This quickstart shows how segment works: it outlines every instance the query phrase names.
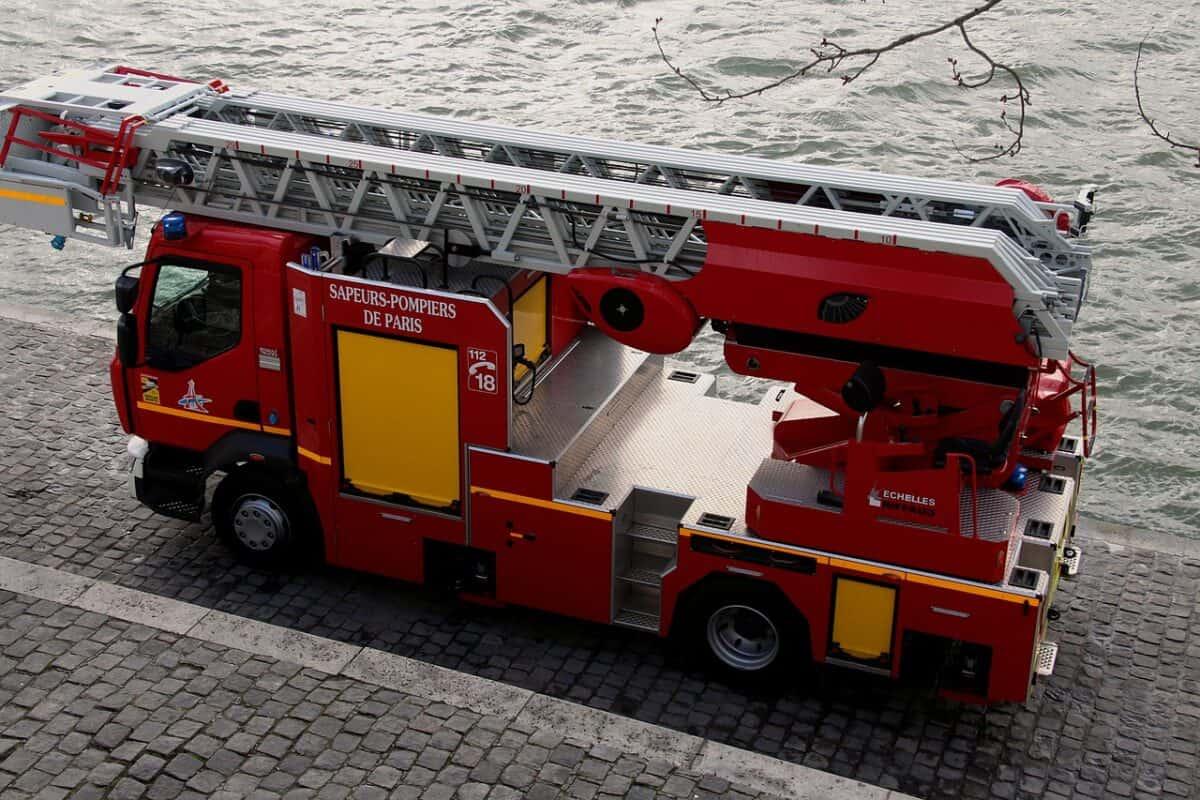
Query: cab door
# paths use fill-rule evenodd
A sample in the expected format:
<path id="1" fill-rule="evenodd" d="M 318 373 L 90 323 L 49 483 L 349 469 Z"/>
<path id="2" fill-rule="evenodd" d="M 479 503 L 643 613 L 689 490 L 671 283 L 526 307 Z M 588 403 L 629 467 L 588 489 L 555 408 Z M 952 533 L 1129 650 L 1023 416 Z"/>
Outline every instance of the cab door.
<path id="1" fill-rule="evenodd" d="M 151 288 L 140 315 L 144 321 L 138 366 L 127 371 L 128 389 L 134 406 L 135 428 L 140 436 L 153 442 L 201 452 L 232 429 L 261 430 L 253 330 L 250 318 L 251 271 L 243 265 L 224 264 L 169 256 L 147 270 Z"/>

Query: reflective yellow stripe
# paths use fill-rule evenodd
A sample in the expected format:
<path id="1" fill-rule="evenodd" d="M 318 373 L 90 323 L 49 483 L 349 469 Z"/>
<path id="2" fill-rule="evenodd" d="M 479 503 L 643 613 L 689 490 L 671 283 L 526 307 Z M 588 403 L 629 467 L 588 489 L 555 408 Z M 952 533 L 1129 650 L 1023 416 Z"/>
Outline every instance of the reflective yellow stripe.
<path id="1" fill-rule="evenodd" d="M 66 202 L 65 198 L 59 196 L 42 194 L 8 189 L 0 189 L 0 198 L 22 201 L 55 206 L 65 206 Z"/>
<path id="2" fill-rule="evenodd" d="M 611 520 L 612 516 L 606 512 L 583 508 L 563 503 L 538 499 L 501 491 L 472 486 L 471 493 L 498 499 L 530 505 L 543 508 L 577 514 L 603 520 Z"/>
<path id="3" fill-rule="evenodd" d="M 262 425 L 261 427 L 264 432 L 275 435 L 290 436 L 291 432 L 290 429 Z"/>
<path id="4" fill-rule="evenodd" d="M 883 577 L 887 577 L 900 581 L 907 581 L 970 594 L 1017 603 L 1028 603 L 1033 607 L 1038 607 L 1040 599 L 1011 594 L 999 590 L 941 579 L 896 569 L 827 557 L 801 548 L 776 546 L 765 542 L 751 541 L 744 538 L 718 535 L 713 533 L 682 528 L 679 534 L 685 537 L 695 535 L 768 550 L 809 557 L 821 564 L 828 565 L 838 568 Z"/>
<path id="5" fill-rule="evenodd" d="M 890 569 L 832 558 L 828 561 L 833 566 L 842 569 L 853 570 L 861 573 L 901 580 L 905 580 L 905 573 L 899 569 Z"/>
<path id="6" fill-rule="evenodd" d="M 261 425 L 233 419 L 198 413 L 183 410 L 139 401 L 136 405 L 139 409 L 196 421 L 219 424 L 242 429 L 259 431 L 263 429 Z"/>
<path id="7" fill-rule="evenodd" d="M 945 589 L 973 594 L 980 596 L 1017 603 L 1027 603 L 1034 608 L 1040 604 L 1039 598 L 1020 596 L 982 587 L 961 584 L 951 581 L 910 573 L 906 573 L 905 579 L 912 582 L 919 583 Z"/>
<path id="8" fill-rule="evenodd" d="M 322 465 L 328 466 L 332 464 L 332 459 L 328 457 L 322 456 L 314 452 L 301 447 L 297 446 L 297 450 L 300 455 Z"/>
<path id="9" fill-rule="evenodd" d="M 830 563 L 830 558 L 812 552 L 792 547 L 775 546 L 765 542 L 752 541 L 742 538 L 720 535 L 704 531 L 697 531 L 681 527 L 680 534 L 685 537 L 693 535 L 744 545 L 756 548 L 812 558 L 819 564 L 826 565 Z"/>

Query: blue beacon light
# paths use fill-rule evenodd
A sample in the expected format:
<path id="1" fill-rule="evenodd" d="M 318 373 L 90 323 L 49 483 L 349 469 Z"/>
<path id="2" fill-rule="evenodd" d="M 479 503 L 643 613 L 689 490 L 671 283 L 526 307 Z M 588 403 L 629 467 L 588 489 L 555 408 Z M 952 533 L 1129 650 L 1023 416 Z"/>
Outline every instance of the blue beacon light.
<path id="1" fill-rule="evenodd" d="M 173 212 L 164 216 L 161 220 L 163 235 L 166 240 L 179 240 L 187 237 L 186 220 L 184 214 L 177 212 Z"/>

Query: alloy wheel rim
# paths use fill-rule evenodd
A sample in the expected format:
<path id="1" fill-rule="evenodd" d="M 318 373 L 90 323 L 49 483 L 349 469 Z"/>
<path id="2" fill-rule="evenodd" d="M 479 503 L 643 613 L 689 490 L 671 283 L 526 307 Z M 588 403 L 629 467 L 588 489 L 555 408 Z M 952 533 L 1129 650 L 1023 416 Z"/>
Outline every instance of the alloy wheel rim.
<path id="1" fill-rule="evenodd" d="M 251 494 L 239 498 L 233 518 L 233 528 L 236 537 L 241 544 L 251 551 L 265 552 L 287 537 L 288 530 L 287 519 L 281 507 L 271 499 L 261 495 Z"/>
<path id="2" fill-rule="evenodd" d="M 710 648 L 720 661 L 730 667 L 742 671 L 756 671 L 764 668 L 773 662 L 778 655 L 780 647 L 780 638 L 774 622 L 764 613 L 750 606 L 732 604 L 720 607 L 710 615 L 707 626 L 707 638 Z"/>

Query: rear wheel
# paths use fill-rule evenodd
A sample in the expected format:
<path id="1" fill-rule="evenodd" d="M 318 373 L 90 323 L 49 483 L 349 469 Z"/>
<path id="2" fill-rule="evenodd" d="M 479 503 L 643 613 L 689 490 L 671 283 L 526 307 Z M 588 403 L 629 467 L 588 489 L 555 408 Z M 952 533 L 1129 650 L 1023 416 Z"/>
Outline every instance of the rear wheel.
<path id="1" fill-rule="evenodd" d="M 217 487 L 213 499 L 213 520 L 218 533 L 234 551 L 240 560 L 256 566 L 281 567 L 298 560 L 311 545 L 312 537 L 302 495 L 275 476 L 259 470 L 244 468 L 228 474 Z"/>
<path id="2" fill-rule="evenodd" d="M 749 584 L 745 586 L 705 592 L 692 606 L 687 615 L 687 636 L 691 645 L 713 670 L 730 680 L 742 683 L 753 681 L 757 684 L 774 684 L 782 679 L 795 677 L 798 671 L 807 666 L 809 646 L 807 625 L 793 607 L 769 588 Z"/>
<path id="3" fill-rule="evenodd" d="M 768 668 L 778 658 L 781 647 L 781 636 L 775 623 L 768 614 L 752 606 L 738 603 L 731 603 L 712 609 L 706 624 L 706 643 L 712 654 L 722 666 L 736 671 L 753 672 Z"/>

